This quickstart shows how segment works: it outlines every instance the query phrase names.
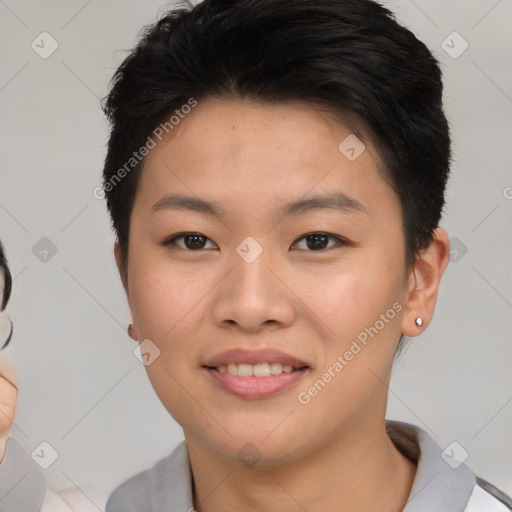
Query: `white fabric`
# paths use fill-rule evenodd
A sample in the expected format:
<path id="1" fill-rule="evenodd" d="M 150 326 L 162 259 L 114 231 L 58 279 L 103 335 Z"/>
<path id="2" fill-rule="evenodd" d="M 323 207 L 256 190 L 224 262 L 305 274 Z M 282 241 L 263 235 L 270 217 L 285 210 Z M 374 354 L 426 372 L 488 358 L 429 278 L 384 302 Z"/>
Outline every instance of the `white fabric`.
<path id="1" fill-rule="evenodd" d="M 510 512 L 510 510 L 502 503 L 476 484 L 475 486 L 464 511 L 465 512 Z"/>
<path id="2" fill-rule="evenodd" d="M 84 493 L 74 488 L 58 492 L 49 489 L 40 512 L 104 512 L 106 500 L 106 496 L 101 496 L 88 489 L 83 489 Z"/>

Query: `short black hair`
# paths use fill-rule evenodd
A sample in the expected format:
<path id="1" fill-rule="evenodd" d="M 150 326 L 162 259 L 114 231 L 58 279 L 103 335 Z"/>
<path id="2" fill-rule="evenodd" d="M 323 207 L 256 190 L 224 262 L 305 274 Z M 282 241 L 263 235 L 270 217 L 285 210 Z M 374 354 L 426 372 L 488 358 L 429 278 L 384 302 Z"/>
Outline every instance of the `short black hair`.
<path id="1" fill-rule="evenodd" d="M 383 175 L 398 195 L 402 209 L 407 268 L 413 264 L 419 252 L 430 244 L 442 213 L 451 157 L 449 127 L 442 108 L 442 73 L 438 62 L 426 46 L 409 30 L 397 22 L 389 10 L 372 0 L 206 0 L 194 6 L 186 1 L 143 30 L 139 42 L 117 70 L 112 80 L 110 93 L 104 98 L 103 109 L 112 125 L 103 174 L 103 189 L 122 255 L 123 267 L 127 273 L 130 216 L 144 159 L 132 156 L 145 145 L 158 125 L 183 106 L 207 97 L 248 99 L 269 103 L 303 102 L 317 107 L 326 106 L 359 136 L 374 143 L 384 164 Z"/>

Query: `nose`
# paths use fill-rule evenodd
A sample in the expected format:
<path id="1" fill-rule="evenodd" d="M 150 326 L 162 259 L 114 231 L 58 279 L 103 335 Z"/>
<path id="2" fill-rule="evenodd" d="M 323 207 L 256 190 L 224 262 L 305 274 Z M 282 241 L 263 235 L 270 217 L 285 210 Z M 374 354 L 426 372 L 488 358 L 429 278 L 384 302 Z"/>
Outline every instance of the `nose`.
<path id="1" fill-rule="evenodd" d="M 215 323 L 219 326 L 236 325 L 245 331 L 254 332 L 259 331 L 267 325 L 271 325 L 277 328 L 291 324 L 294 318 L 293 293 L 286 282 L 284 266 L 278 264 L 271 256 L 269 250 L 265 250 L 254 259 L 245 258 L 243 251 L 238 252 L 234 251 L 230 258 L 229 265 L 231 269 L 218 286 L 213 313 Z"/>

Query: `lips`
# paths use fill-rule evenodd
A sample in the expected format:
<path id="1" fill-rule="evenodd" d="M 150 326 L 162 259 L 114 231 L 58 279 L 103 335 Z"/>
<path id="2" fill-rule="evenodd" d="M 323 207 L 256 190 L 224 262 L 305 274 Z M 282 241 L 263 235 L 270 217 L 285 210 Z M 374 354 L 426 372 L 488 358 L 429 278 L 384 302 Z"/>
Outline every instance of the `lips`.
<path id="1" fill-rule="evenodd" d="M 285 353 L 271 348 L 248 350 L 239 348 L 226 351 L 207 359 L 203 367 L 213 384 L 229 394 L 248 400 L 267 398 L 282 392 L 295 385 L 310 372 L 311 368 L 307 362 Z"/>

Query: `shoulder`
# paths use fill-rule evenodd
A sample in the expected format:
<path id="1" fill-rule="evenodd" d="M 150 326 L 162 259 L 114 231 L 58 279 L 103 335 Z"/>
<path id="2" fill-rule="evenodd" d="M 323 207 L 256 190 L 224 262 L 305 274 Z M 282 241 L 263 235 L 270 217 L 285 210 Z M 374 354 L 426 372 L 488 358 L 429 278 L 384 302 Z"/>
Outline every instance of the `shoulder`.
<path id="1" fill-rule="evenodd" d="M 40 468 L 35 462 L 38 456 L 44 456 L 43 449 L 34 453 L 33 457 L 28 454 L 20 443 L 13 437 L 8 437 L 6 445 L 6 452 L 4 460 L 0 463 L 0 512 L 22 511 L 27 512 L 98 512 L 105 502 L 105 496 L 97 490 L 82 486 L 57 492 L 49 487 L 48 483 Z"/>
<path id="2" fill-rule="evenodd" d="M 39 511 L 47 493 L 49 486 L 43 473 L 40 468 L 17 440 L 13 437 L 7 437 L 5 456 L 0 465 L 0 512 L 10 512 L 14 510 L 23 510 L 29 512 Z"/>
<path id="3" fill-rule="evenodd" d="M 106 505 L 105 512 L 157 512 L 173 506 L 179 506 L 185 510 L 191 507 L 192 500 L 191 477 L 189 458 L 185 442 L 183 440 L 170 455 L 159 460 L 150 468 L 140 472 L 125 481 L 115 488 L 108 498 Z"/>
<path id="4" fill-rule="evenodd" d="M 114 489 L 108 498 L 104 512 L 143 512 L 150 511 L 151 492 L 150 491 L 151 486 L 150 484 L 154 467 L 140 472 L 126 480 Z"/>

